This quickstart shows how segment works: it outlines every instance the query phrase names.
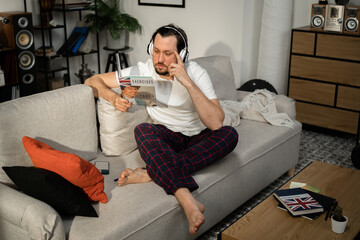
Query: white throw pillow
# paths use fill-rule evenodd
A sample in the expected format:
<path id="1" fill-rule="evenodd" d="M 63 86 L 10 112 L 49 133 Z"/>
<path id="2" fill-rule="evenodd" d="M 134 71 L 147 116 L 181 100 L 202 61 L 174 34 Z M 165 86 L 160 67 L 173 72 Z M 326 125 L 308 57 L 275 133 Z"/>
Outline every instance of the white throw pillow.
<path id="1" fill-rule="evenodd" d="M 109 156 L 113 156 L 124 155 L 129 153 L 135 150 L 137 146 L 134 136 L 134 129 L 138 124 L 146 122 L 150 122 L 150 118 L 148 114 L 145 106 L 133 105 L 127 112 L 123 112 L 116 110 L 114 106 L 109 102 L 102 98 L 99 98 L 97 106 L 98 110 L 98 115 L 100 126 L 100 142 L 102 151 L 104 155 Z"/>

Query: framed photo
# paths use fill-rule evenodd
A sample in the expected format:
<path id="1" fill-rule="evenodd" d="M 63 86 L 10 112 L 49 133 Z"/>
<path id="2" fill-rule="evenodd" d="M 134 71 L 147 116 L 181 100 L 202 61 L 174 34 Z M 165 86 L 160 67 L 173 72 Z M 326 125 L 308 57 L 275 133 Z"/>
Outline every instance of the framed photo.
<path id="1" fill-rule="evenodd" d="M 171 7 L 185 8 L 185 0 L 138 0 L 138 5 L 154 6 Z"/>

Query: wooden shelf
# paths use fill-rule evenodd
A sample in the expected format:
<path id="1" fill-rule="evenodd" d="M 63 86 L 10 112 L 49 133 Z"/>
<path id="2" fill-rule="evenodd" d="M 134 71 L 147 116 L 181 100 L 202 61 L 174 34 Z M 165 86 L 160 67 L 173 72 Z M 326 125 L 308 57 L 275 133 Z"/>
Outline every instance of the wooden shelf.
<path id="1" fill-rule="evenodd" d="M 337 130 L 354 134 L 358 133 L 359 126 L 360 104 L 360 35 L 348 35 L 330 32 L 319 32 L 311 31 L 309 27 L 300 27 L 292 30 L 292 36 L 289 72 L 288 96 L 296 100 L 297 118 L 300 122 L 321 127 Z"/>

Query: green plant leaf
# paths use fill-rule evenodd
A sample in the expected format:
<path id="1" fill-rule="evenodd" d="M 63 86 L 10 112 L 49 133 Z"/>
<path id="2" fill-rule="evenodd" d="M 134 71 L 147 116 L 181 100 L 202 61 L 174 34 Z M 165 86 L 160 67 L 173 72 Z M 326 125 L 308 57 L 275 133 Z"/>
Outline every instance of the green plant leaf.
<path id="1" fill-rule="evenodd" d="M 89 8 L 92 12 L 88 13 L 84 18 L 85 22 L 91 23 L 90 30 L 97 33 L 105 30 L 109 30 L 111 34 L 114 39 L 120 39 L 120 33 L 123 29 L 129 32 L 134 32 L 138 31 L 141 33 L 142 28 L 138 20 L 130 15 L 125 13 L 121 13 L 120 8 L 120 0 L 92 0 Z"/>

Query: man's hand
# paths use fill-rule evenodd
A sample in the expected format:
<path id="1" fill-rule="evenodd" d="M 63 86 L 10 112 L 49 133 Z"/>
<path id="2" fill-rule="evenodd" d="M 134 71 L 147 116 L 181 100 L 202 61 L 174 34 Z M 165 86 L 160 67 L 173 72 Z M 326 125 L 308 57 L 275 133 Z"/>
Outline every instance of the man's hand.
<path id="1" fill-rule="evenodd" d="M 174 53 L 176 57 L 177 61 L 177 63 L 171 63 L 169 66 L 169 73 L 172 80 L 174 80 L 174 77 L 176 77 L 179 82 L 185 87 L 189 86 L 189 85 L 193 84 L 193 82 L 190 78 L 187 73 L 183 62 L 182 61 L 180 56 L 176 50 L 175 49 Z"/>
<path id="2" fill-rule="evenodd" d="M 122 96 L 117 94 L 114 99 L 112 103 L 115 108 L 120 111 L 125 112 L 130 108 L 132 107 L 132 103 L 128 101 L 128 100 L 121 97 Z"/>
<path id="3" fill-rule="evenodd" d="M 177 78 L 177 79 L 187 90 L 190 96 L 198 114 L 201 120 L 205 126 L 211 130 L 215 130 L 221 128 L 223 123 L 224 117 L 224 113 L 220 105 L 218 100 L 216 99 L 209 100 L 198 87 L 190 78 L 186 71 L 184 64 L 181 59 L 177 51 L 175 51 L 175 55 L 178 63 L 171 63 L 169 66 L 169 72 L 171 79 Z"/>

